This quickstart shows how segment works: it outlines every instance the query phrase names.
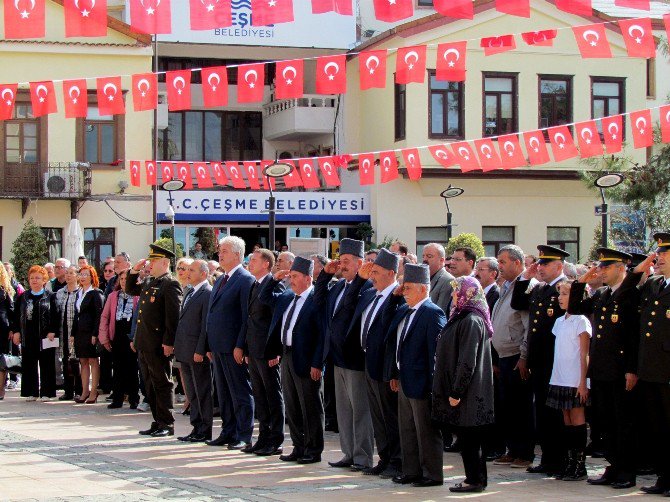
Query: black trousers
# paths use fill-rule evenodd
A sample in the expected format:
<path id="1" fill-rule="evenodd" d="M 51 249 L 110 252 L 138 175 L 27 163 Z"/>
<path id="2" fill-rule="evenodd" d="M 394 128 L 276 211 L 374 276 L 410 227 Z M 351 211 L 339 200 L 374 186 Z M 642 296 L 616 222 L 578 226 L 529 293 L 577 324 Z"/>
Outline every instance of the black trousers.
<path id="1" fill-rule="evenodd" d="M 195 433 L 210 439 L 212 435 L 213 420 L 212 389 L 212 375 L 211 366 L 207 357 L 203 362 L 199 363 L 192 362 L 181 362 L 181 370 L 184 382 L 184 389 L 189 400 L 190 406 L 190 410 L 189 419 Z"/>
<path id="2" fill-rule="evenodd" d="M 650 436 L 653 440 L 652 447 L 652 460 L 658 476 L 657 485 L 666 490 L 670 490 L 670 458 L 667 454 L 670 450 L 670 435 L 667 430 L 670 423 L 670 386 L 666 383 L 658 383 L 643 381 L 638 381 L 644 406 L 642 412 L 646 414 L 647 426 Z"/>
<path id="3" fill-rule="evenodd" d="M 328 357 L 326 361 L 324 375 L 323 374 L 324 398 L 325 423 L 337 427 L 336 397 L 335 390 L 334 364 L 331 357 Z"/>
<path id="4" fill-rule="evenodd" d="M 172 426 L 174 422 L 174 418 L 170 409 L 172 405 L 172 392 L 173 384 L 171 380 L 171 360 L 165 357 L 161 349 L 154 351 L 138 351 L 138 356 L 140 367 L 145 379 L 145 383 L 146 397 L 151 409 L 154 422 L 160 427 Z"/>
<path id="5" fill-rule="evenodd" d="M 23 351 L 22 358 L 21 397 L 56 397 L 56 348 L 50 348 L 50 349 L 35 351 Z"/>
<path id="6" fill-rule="evenodd" d="M 100 368 L 100 378 L 98 388 L 107 393 L 112 389 L 113 383 L 112 379 L 113 377 L 113 356 L 108 351 L 104 350 L 99 354 Z"/>
<path id="7" fill-rule="evenodd" d="M 401 454 L 398 424 L 398 394 L 392 391 L 388 382 L 373 380 L 366 371 L 367 391 L 376 446 L 381 465 L 389 465 L 389 464 L 401 470 Z"/>
<path id="8" fill-rule="evenodd" d="M 258 421 L 258 427 L 259 433 L 257 441 L 260 445 L 277 447 L 284 443 L 284 424 L 285 420 L 284 401 L 281 388 L 280 365 L 269 367 L 267 359 L 255 358 L 250 356 L 248 365 L 255 408 L 255 414 Z"/>
<path id="9" fill-rule="evenodd" d="M 486 427 L 484 435 L 484 449 L 485 455 L 491 455 L 505 452 L 504 429 L 500 410 L 502 409 L 501 396 L 501 388 L 500 377 L 494 374 L 493 382 L 494 384 L 494 399 L 495 421 L 494 423 Z"/>
<path id="10" fill-rule="evenodd" d="M 536 437 L 541 446 L 542 452 L 541 464 L 553 468 L 562 469 L 568 450 L 561 440 L 563 436 L 564 421 L 562 411 L 546 406 L 551 371 L 546 368 L 536 368 L 530 372 L 534 399 Z"/>
<path id="11" fill-rule="evenodd" d="M 75 395 L 81 395 L 82 391 L 82 385 L 80 373 L 80 367 L 77 359 L 70 359 L 69 352 L 69 337 L 64 335 L 63 344 L 63 349 L 62 366 L 64 382 L 63 387 L 65 393 L 64 395 L 68 397 L 72 397 Z"/>
<path id="12" fill-rule="evenodd" d="M 112 387 L 115 403 L 122 403 L 126 394 L 128 398 L 129 403 L 139 403 L 139 383 L 138 360 L 137 355 L 130 347 L 130 341 L 126 334 L 121 333 L 117 333 L 112 343 L 112 349 L 111 353 L 113 366 L 114 370 L 112 378 Z"/>
<path id="13" fill-rule="evenodd" d="M 501 407 L 499 412 L 508 453 L 511 457 L 532 461 L 534 457 L 535 438 L 534 433 L 532 390 L 529 382 L 521 379 L 520 372 L 514 369 L 521 355 L 506 357 L 501 357 L 498 363 L 500 371 L 500 397 Z"/>
<path id="14" fill-rule="evenodd" d="M 486 460 L 484 455 L 483 446 L 487 431 L 488 426 L 474 426 L 472 427 L 459 427 L 457 431 L 459 442 L 461 446 L 461 453 L 466 477 L 464 482 L 471 485 L 480 485 L 487 486 L 487 471 Z"/>

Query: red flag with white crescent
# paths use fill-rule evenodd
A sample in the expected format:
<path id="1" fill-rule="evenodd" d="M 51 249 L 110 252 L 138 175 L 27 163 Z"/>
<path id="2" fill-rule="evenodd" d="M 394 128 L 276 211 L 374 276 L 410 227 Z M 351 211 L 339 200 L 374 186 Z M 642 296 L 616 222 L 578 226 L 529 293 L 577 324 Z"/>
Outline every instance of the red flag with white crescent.
<path id="1" fill-rule="evenodd" d="M 427 48 L 424 44 L 419 46 L 402 47 L 397 50 L 395 82 L 399 84 L 418 83 L 424 83 L 426 76 L 426 58 Z"/>
<path id="2" fill-rule="evenodd" d="M 85 79 L 77 79 L 63 81 L 63 97 L 65 108 L 65 114 L 66 118 L 85 118 L 87 115 L 88 100 L 87 91 L 87 83 Z"/>
<path id="3" fill-rule="evenodd" d="M 386 72 L 387 50 L 378 50 L 376 51 L 369 51 L 363 52 L 358 56 L 359 60 L 360 90 L 365 90 L 373 88 L 386 88 Z"/>
<path id="4" fill-rule="evenodd" d="M 670 13 L 668 13 L 663 15 L 663 19 L 664 25 L 666 32 L 666 39 L 670 41 Z"/>
<path id="5" fill-rule="evenodd" d="M 166 72 L 166 85 L 168 100 L 168 109 L 172 111 L 187 110 L 191 108 L 191 70 L 181 70 L 177 71 L 170 71 Z"/>
<path id="6" fill-rule="evenodd" d="M 586 26 L 576 26 L 572 28 L 577 44 L 581 54 L 582 58 L 611 58 L 612 54 L 605 30 L 604 24 L 593 24 Z"/>
<path id="7" fill-rule="evenodd" d="M 528 154 L 529 163 L 534 166 L 545 164 L 549 162 L 550 158 L 543 131 L 538 130 L 534 131 L 524 132 L 523 135 L 527 156 Z"/>
<path id="8" fill-rule="evenodd" d="M 129 169 L 130 183 L 132 186 L 139 187 L 140 185 L 140 166 L 141 162 L 139 161 L 131 160 L 129 163 Z"/>
<path id="9" fill-rule="evenodd" d="M 7 120 L 12 118 L 18 86 L 18 84 L 15 83 L 11 84 L 4 84 L 0 85 L 0 120 Z"/>
<path id="10" fill-rule="evenodd" d="M 65 21 L 65 37 L 102 37 L 107 36 L 107 0 L 64 0 L 63 4 Z"/>
<path id="11" fill-rule="evenodd" d="M 456 159 L 448 148 L 444 145 L 438 145 L 434 146 L 429 146 L 429 151 L 436 161 L 440 163 L 443 167 L 448 168 L 454 166 L 456 163 Z"/>
<path id="12" fill-rule="evenodd" d="M 417 148 L 408 148 L 401 151 L 407 171 L 410 180 L 419 180 L 422 175 L 422 168 L 419 151 Z"/>
<path id="13" fill-rule="evenodd" d="M 257 162 L 246 161 L 248 162 L 243 162 L 243 166 L 250 188 L 254 190 L 260 190 L 259 176 L 260 172 Z"/>
<path id="14" fill-rule="evenodd" d="M 467 41 L 462 41 L 458 42 L 439 44 L 437 48 L 436 71 L 436 79 L 443 81 L 460 82 L 465 81 L 466 75 L 466 57 Z"/>
<path id="15" fill-rule="evenodd" d="M 342 94 L 346 93 L 346 55 L 336 55 L 334 56 L 326 56 L 317 58 L 316 69 L 316 92 L 319 94 Z"/>
<path id="16" fill-rule="evenodd" d="M 578 141 L 580 157 L 585 158 L 604 155 L 604 150 L 600 138 L 596 123 L 593 119 L 575 124 L 575 135 Z"/>
<path id="17" fill-rule="evenodd" d="M 157 75 L 153 73 L 145 73 L 132 75 L 132 91 L 134 111 L 141 111 L 152 110 L 157 107 L 158 91 L 157 93 L 158 84 Z"/>
<path id="18" fill-rule="evenodd" d="M 444 16 L 460 19 L 473 19 L 474 15 L 474 6 L 472 0 L 434 0 L 433 4 L 436 11 Z"/>
<path id="19" fill-rule="evenodd" d="M 252 15 L 251 20 L 253 26 L 264 26 L 282 23 L 292 22 L 294 19 L 293 0 L 251 0 L 251 7 Z"/>
<path id="20" fill-rule="evenodd" d="M 338 172 L 338 168 L 336 167 L 332 157 L 319 157 L 318 160 L 319 167 L 323 176 L 327 186 L 336 187 L 340 186 L 341 183 Z"/>
<path id="21" fill-rule="evenodd" d="M 287 61 L 281 61 L 276 63 L 275 82 L 275 94 L 277 99 L 294 99 L 301 98 L 303 94 L 304 68 L 304 63 L 302 59 Z"/>
<path id="22" fill-rule="evenodd" d="M 160 162 L 161 174 L 161 182 L 164 183 L 173 179 L 174 175 L 173 174 L 173 162 Z"/>
<path id="23" fill-rule="evenodd" d="M 148 160 L 144 162 L 145 167 L 146 183 L 151 186 L 156 185 L 157 183 L 157 168 L 156 161 Z"/>
<path id="24" fill-rule="evenodd" d="M 320 14 L 330 12 L 334 12 L 343 15 L 353 15 L 353 9 L 352 0 L 312 0 L 312 14 Z"/>
<path id="25" fill-rule="evenodd" d="M 293 160 L 282 160 L 282 163 L 286 163 L 294 167 L 293 168 L 290 173 L 282 178 L 286 188 L 303 187 L 302 180 Z"/>
<path id="26" fill-rule="evenodd" d="M 670 143 L 670 105 L 664 105 L 666 106 L 661 106 L 659 110 L 660 114 L 660 122 L 662 137 L 662 142 L 666 143 Z"/>
<path id="27" fill-rule="evenodd" d="M 495 0 L 495 7 L 497 11 L 503 13 L 526 18 L 530 17 L 530 0 Z"/>
<path id="28" fill-rule="evenodd" d="M 527 45 L 536 46 L 553 46 L 553 42 L 557 35 L 557 30 L 540 30 L 542 31 L 526 32 L 522 33 L 522 38 Z"/>
<path id="29" fill-rule="evenodd" d="M 476 148 L 482 170 L 486 172 L 502 168 L 502 162 L 495 148 L 493 141 L 489 138 L 484 138 L 473 141 Z"/>
<path id="30" fill-rule="evenodd" d="M 220 28 L 232 26 L 232 9 L 231 0 L 189 0 L 190 8 L 190 26 L 191 30 L 210 30 Z"/>
<path id="31" fill-rule="evenodd" d="M 630 8 L 649 11 L 650 9 L 650 0 L 614 0 L 614 5 L 619 7 Z"/>
<path id="32" fill-rule="evenodd" d="M 184 189 L 191 190 L 194 188 L 191 170 L 191 166 L 189 162 L 177 162 L 176 165 L 177 175 L 177 179 L 179 179 L 185 183 Z"/>
<path id="33" fill-rule="evenodd" d="M 632 127 L 632 133 L 634 145 L 635 148 L 644 148 L 653 146 L 653 124 L 651 116 L 651 110 L 647 109 L 629 113 Z"/>
<path id="34" fill-rule="evenodd" d="M 621 115 L 613 115 L 615 116 L 603 117 L 601 120 L 603 137 L 607 153 L 610 154 L 617 153 L 622 150 L 623 140 L 623 120 Z"/>
<path id="35" fill-rule="evenodd" d="M 516 44 L 514 35 L 509 34 L 507 35 L 489 37 L 485 37 L 480 40 L 480 45 L 484 50 L 485 57 L 505 52 L 516 49 Z"/>
<path id="36" fill-rule="evenodd" d="M 43 81 L 41 82 L 30 82 L 29 85 L 33 116 L 37 117 L 57 112 L 57 106 L 54 85 L 52 81 Z"/>
<path id="37" fill-rule="evenodd" d="M 472 149 L 467 141 L 453 143 L 450 145 L 456 161 L 460 166 L 462 172 L 467 172 L 481 168 L 478 162 L 477 158 Z"/>
<path id="38" fill-rule="evenodd" d="M 373 0 L 375 17 L 377 20 L 391 23 L 412 17 L 414 13 L 414 0 Z"/>
<path id="39" fill-rule="evenodd" d="M 308 158 L 310 159 L 305 158 L 301 159 L 298 159 L 298 165 L 300 173 L 304 188 L 318 188 L 321 186 L 320 181 L 316 172 L 314 168 L 314 159 Z"/>
<path id="40" fill-rule="evenodd" d="M 368 153 L 358 155 L 359 181 L 361 186 L 374 184 L 375 180 L 375 158 L 374 154 Z"/>
<path id="41" fill-rule="evenodd" d="M 239 189 L 246 189 L 247 187 L 244 181 L 240 167 L 238 162 L 230 161 L 225 163 L 227 169 L 234 188 Z"/>
<path id="42" fill-rule="evenodd" d="M 121 77 L 114 77 L 99 78 L 96 80 L 97 94 L 97 99 L 99 112 L 101 116 L 110 115 L 125 114 L 125 107 L 122 90 Z"/>
<path id="43" fill-rule="evenodd" d="M 228 79 L 227 68 L 224 66 L 204 68 L 201 71 L 203 102 L 205 107 L 220 107 L 228 105 Z"/>
<path id="44" fill-rule="evenodd" d="M 592 8 L 592 4 L 591 0 L 555 0 L 555 4 L 558 9 L 567 12 L 579 15 L 590 17 L 593 13 Z"/>
<path id="45" fill-rule="evenodd" d="M 262 186 L 263 190 L 269 190 L 270 185 L 274 191 L 276 184 L 274 178 L 270 178 L 264 174 L 267 167 L 273 164 L 273 161 L 265 160 L 261 160 L 259 169 L 262 180 Z"/>
<path id="46" fill-rule="evenodd" d="M 500 136 L 498 139 L 498 146 L 499 144 L 501 162 L 503 169 L 522 167 L 527 165 L 527 161 L 523 154 L 519 140 L 518 134 L 510 134 L 508 135 Z"/>
<path id="47" fill-rule="evenodd" d="M 167 34 L 171 33 L 171 9 L 170 0 L 129 0 L 130 6 L 130 22 L 131 30 L 138 33 L 151 34 Z"/>
<path id="48" fill-rule="evenodd" d="M 579 153 L 574 143 L 574 140 L 569 128 L 563 125 L 552 127 L 547 130 L 552 148 L 555 162 L 560 162 L 572 158 L 577 157 Z"/>
<path id="49" fill-rule="evenodd" d="M 651 19 L 649 18 L 642 18 L 638 19 L 623 19 L 618 21 L 619 26 L 626 46 L 629 57 L 652 58 L 656 57 L 656 50 Z"/>
<path id="50" fill-rule="evenodd" d="M 388 151 L 386 152 L 381 152 L 379 156 L 379 163 L 381 174 L 381 183 L 386 183 L 395 179 L 398 178 L 398 165 L 396 155 L 396 153 L 392 151 Z"/>
<path id="51" fill-rule="evenodd" d="M 227 186 L 229 182 L 222 165 L 220 162 L 211 162 L 211 168 L 217 185 L 222 186 Z"/>
<path id="52" fill-rule="evenodd" d="M 210 188 L 214 186 L 212 180 L 207 163 L 205 162 L 193 162 L 193 168 L 195 172 L 198 188 Z"/>
<path id="53" fill-rule="evenodd" d="M 45 38 L 45 0 L 4 0 L 4 39 L 18 39 L 41 38 Z"/>
<path id="54" fill-rule="evenodd" d="M 263 99 L 265 75 L 265 66 L 262 62 L 238 66 L 237 90 L 238 92 L 238 103 L 246 103 L 261 102 Z"/>

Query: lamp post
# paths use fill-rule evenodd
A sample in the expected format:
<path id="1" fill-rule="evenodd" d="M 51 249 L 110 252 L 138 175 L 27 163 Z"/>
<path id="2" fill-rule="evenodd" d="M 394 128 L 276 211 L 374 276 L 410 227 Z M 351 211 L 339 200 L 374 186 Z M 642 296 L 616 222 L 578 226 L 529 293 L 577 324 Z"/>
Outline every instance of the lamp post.
<path id="1" fill-rule="evenodd" d="M 601 243 L 602 247 L 608 247 L 608 205 L 605 196 L 605 189 L 619 185 L 624 180 L 624 176 L 619 173 L 608 173 L 606 172 L 597 178 L 594 182 L 595 186 L 599 188 L 602 202 L 599 209 L 602 220 L 601 227 L 602 227 L 601 236 Z"/>
<path id="2" fill-rule="evenodd" d="M 168 197 L 169 205 L 165 213 L 166 217 L 170 219 L 171 225 L 172 249 L 174 257 L 171 264 L 173 269 L 176 265 L 176 247 L 175 224 L 175 217 L 176 213 L 173 204 L 172 192 L 178 191 L 184 188 L 185 184 L 184 180 L 174 179 L 165 182 L 161 185 L 161 189 L 168 192 Z"/>
<path id="3" fill-rule="evenodd" d="M 280 178 L 290 174 L 294 167 L 293 165 L 276 159 L 273 163 L 265 167 L 262 174 L 266 177 L 267 185 L 269 188 L 269 202 L 268 206 L 269 220 L 269 239 L 268 248 L 273 250 L 275 241 L 276 213 L 276 200 L 273 193 L 272 184 L 272 179 Z"/>
<path id="4" fill-rule="evenodd" d="M 440 195 L 444 200 L 446 205 L 447 215 L 447 242 L 451 239 L 452 235 L 452 227 L 457 225 L 452 223 L 452 214 L 450 210 L 449 203 L 449 199 L 457 197 L 464 193 L 464 189 L 459 187 L 455 187 L 450 184 L 449 187 L 441 192 Z"/>

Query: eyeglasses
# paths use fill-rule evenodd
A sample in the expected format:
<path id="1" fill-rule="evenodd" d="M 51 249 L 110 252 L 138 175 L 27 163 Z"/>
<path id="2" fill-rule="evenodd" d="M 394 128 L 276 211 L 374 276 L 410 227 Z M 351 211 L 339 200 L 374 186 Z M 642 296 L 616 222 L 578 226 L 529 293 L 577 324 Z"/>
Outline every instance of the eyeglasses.
<path id="1" fill-rule="evenodd" d="M 56 269 L 60 269 L 67 268 L 61 265 L 55 265 L 54 269 L 55 268 Z"/>
<path id="2" fill-rule="evenodd" d="M 187 271 L 187 268 L 183 267 L 177 267 L 177 270 L 180 271 Z"/>
<path id="3" fill-rule="evenodd" d="M 460 262 L 465 261 L 467 260 L 464 258 L 456 257 L 452 257 L 451 260 L 452 261 Z"/>

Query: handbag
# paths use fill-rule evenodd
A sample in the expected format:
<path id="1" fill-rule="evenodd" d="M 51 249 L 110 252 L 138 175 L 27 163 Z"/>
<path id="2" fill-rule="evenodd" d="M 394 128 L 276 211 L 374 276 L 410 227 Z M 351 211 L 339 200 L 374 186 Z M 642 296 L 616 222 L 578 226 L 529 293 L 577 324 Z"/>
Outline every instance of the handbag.
<path id="1" fill-rule="evenodd" d="M 22 360 L 21 356 L 17 356 L 9 354 L 0 354 L 0 371 L 14 373 L 22 373 Z"/>

